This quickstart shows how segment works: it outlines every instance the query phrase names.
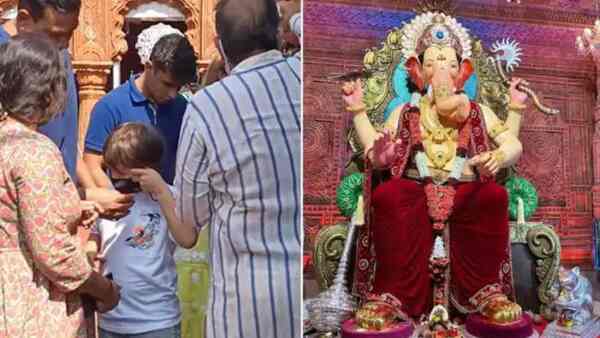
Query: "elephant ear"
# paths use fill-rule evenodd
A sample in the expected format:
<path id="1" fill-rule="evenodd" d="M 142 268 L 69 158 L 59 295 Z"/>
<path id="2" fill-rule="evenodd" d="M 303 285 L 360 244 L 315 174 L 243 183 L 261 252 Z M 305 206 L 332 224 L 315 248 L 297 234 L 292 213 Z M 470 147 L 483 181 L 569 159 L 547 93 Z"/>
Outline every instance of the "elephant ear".
<path id="1" fill-rule="evenodd" d="M 405 67 L 411 79 L 420 91 L 423 91 L 425 87 L 425 81 L 424 81 L 421 69 L 421 65 L 416 57 L 411 57 L 405 62 Z"/>
<path id="2" fill-rule="evenodd" d="M 399 62 L 396 67 L 393 74 L 392 79 L 392 85 L 394 96 L 394 98 L 389 102 L 384 111 L 384 120 L 388 120 L 387 119 L 395 109 L 404 104 L 411 101 L 412 96 L 410 92 L 408 87 L 409 75 L 406 70 L 404 62 Z"/>
<path id="3" fill-rule="evenodd" d="M 455 84 L 456 88 L 460 90 L 463 89 L 465 82 L 470 78 L 474 71 L 474 67 L 471 61 L 467 59 L 461 63 L 459 73 L 455 82 Z"/>

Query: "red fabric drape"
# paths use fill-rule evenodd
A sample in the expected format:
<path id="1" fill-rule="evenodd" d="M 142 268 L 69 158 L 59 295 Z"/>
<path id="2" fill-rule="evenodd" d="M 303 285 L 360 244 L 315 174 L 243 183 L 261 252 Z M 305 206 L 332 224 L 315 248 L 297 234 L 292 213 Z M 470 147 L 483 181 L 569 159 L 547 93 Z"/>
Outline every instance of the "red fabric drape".
<path id="1" fill-rule="evenodd" d="M 414 317 L 428 313 L 432 306 L 432 283 L 429 274 L 428 264 L 433 245 L 432 225 L 427 210 L 427 202 L 423 185 L 415 181 L 406 179 L 392 179 L 377 187 L 372 196 L 373 217 L 371 225 L 376 261 L 376 270 L 372 293 L 390 292 L 403 302 L 406 313 Z M 501 283 L 500 274 L 502 263 L 508 259 L 507 245 L 509 233 L 508 222 L 508 202 L 506 190 L 494 182 L 473 182 L 457 184 L 454 211 L 449 220 L 450 236 L 450 253 L 451 285 L 452 295 L 463 306 L 471 308 L 468 299 L 486 285 Z"/>

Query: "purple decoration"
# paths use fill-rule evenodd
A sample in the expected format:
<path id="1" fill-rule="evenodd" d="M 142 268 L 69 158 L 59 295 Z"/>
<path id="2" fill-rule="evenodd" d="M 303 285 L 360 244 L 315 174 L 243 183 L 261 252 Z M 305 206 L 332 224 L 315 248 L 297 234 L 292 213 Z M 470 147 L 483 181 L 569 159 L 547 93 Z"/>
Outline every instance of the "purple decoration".
<path id="1" fill-rule="evenodd" d="M 370 39 L 383 39 L 391 29 L 402 26 L 404 22 L 410 21 L 416 14 L 412 12 L 361 6 L 340 5 L 323 3 L 306 2 L 304 8 L 305 30 L 309 33 L 313 30 L 320 33 Z M 576 37 L 580 34 L 581 29 L 577 27 L 559 26 L 543 26 L 525 23 L 518 24 L 487 20 L 457 17 L 458 21 L 473 34 L 482 40 L 485 46 L 490 46 L 496 40 L 509 37 L 515 39 L 521 44 L 530 45 L 552 46 L 563 45 L 568 41 L 570 48 L 562 51 L 577 53 L 573 45 Z"/>
<path id="2" fill-rule="evenodd" d="M 513 324 L 507 325 L 496 325 L 491 323 L 484 317 L 478 314 L 473 314 L 468 316 L 465 327 L 468 333 L 474 336 L 482 338 L 526 338 L 531 336 L 534 332 L 534 330 L 531 317 L 527 314 L 523 314 L 521 320 Z"/>

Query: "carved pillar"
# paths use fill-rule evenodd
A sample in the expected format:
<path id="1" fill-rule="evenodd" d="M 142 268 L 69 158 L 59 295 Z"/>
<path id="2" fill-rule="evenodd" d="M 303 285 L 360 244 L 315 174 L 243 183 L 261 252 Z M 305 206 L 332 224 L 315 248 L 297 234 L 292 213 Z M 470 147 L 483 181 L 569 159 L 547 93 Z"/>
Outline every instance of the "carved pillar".
<path id="1" fill-rule="evenodd" d="M 592 189 L 593 197 L 593 215 L 594 219 L 600 219 L 600 55 L 594 55 L 593 58 L 595 64 L 596 74 L 596 99 L 593 117 L 594 128 L 593 141 L 593 185 Z"/>
<path id="2" fill-rule="evenodd" d="M 83 149 L 83 143 L 87 130 L 91 111 L 95 103 L 106 94 L 105 89 L 112 64 L 109 32 L 112 20 L 108 1 L 82 1 L 80 17 L 80 24 L 73 37 L 71 48 L 74 60 L 73 65 L 78 79 L 80 100 L 79 121 L 79 131 L 80 149 Z"/>
<path id="3" fill-rule="evenodd" d="M 17 0 L 0 0 L 0 17 L 2 16 L 3 12 L 16 6 L 17 4 Z"/>
<path id="4" fill-rule="evenodd" d="M 202 30 L 201 45 L 202 51 L 199 60 L 200 68 L 205 69 L 209 65 L 213 58 L 218 57 L 219 54 L 214 43 L 214 39 L 216 35 L 215 24 L 214 8 L 218 0 L 204 0 L 202 11 Z"/>
<path id="5" fill-rule="evenodd" d="M 100 98 L 106 94 L 105 89 L 112 64 L 110 61 L 100 61 L 96 62 L 84 61 L 75 61 L 74 66 L 76 70 L 76 74 L 79 84 L 80 111 L 79 120 L 80 149 L 83 149 L 83 144 L 89 123 L 90 118 L 90 114 L 95 104 Z"/>

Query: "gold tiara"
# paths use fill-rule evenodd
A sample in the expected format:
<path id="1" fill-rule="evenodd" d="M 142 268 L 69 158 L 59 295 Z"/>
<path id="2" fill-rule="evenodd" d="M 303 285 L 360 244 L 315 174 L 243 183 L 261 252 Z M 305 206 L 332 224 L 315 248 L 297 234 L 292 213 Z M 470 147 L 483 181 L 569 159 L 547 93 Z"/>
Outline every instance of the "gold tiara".
<path id="1" fill-rule="evenodd" d="M 409 23 L 405 25 L 402 31 L 402 53 L 405 59 L 418 56 L 431 46 L 447 46 L 455 49 L 462 59 L 466 59 L 471 57 L 471 40 L 467 30 L 454 18 L 442 13 L 427 12 L 417 16 Z"/>

